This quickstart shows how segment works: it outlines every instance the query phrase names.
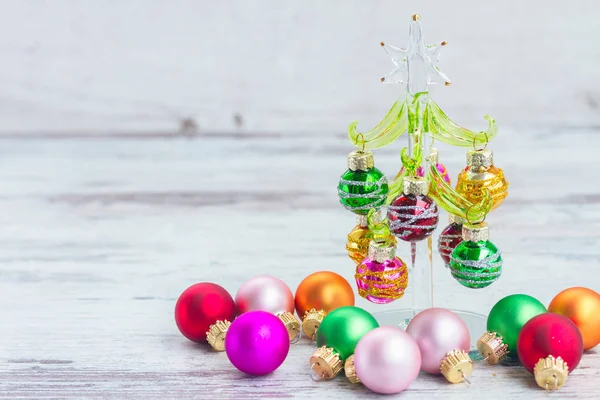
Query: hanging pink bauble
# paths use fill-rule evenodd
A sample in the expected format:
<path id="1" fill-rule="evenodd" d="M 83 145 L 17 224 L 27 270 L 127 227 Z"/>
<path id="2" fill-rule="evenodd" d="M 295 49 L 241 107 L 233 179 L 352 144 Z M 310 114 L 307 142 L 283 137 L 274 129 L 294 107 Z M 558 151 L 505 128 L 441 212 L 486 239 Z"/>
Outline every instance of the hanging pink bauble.
<path id="1" fill-rule="evenodd" d="M 441 374 L 440 365 L 441 361 L 446 357 L 447 353 L 456 350 L 461 350 L 468 353 L 470 346 L 470 336 L 468 328 L 462 319 L 454 313 L 448 310 L 440 308 L 431 308 L 419 312 L 410 322 L 407 328 L 407 333 L 415 339 L 420 349 L 422 360 L 421 370 L 433 374 Z"/>
<path id="2" fill-rule="evenodd" d="M 356 346 L 354 353 L 354 363 L 356 375 L 365 386 L 376 393 L 385 394 L 399 393 L 408 387 L 415 379 L 419 372 L 421 364 L 421 354 L 415 341 L 401 328 L 387 326 L 376 328 L 365 335 Z"/>

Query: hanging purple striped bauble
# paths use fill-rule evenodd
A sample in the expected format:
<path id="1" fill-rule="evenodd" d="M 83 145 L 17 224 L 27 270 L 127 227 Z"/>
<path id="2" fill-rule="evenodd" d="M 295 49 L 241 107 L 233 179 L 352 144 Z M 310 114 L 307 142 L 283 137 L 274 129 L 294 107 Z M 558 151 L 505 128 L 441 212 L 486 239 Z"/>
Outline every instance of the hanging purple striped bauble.
<path id="1" fill-rule="evenodd" d="M 450 223 L 441 233 L 438 240 L 438 251 L 446 266 L 448 266 L 452 252 L 462 241 L 462 231 L 463 219 L 457 216 L 450 214 Z"/>
<path id="2" fill-rule="evenodd" d="M 432 234 L 436 228 L 438 223 L 439 211 L 435 202 L 429 197 L 425 195 L 403 194 L 396 198 L 388 208 L 387 218 L 388 216 L 390 230 L 395 236 L 405 241 L 412 242 L 423 240 Z"/>

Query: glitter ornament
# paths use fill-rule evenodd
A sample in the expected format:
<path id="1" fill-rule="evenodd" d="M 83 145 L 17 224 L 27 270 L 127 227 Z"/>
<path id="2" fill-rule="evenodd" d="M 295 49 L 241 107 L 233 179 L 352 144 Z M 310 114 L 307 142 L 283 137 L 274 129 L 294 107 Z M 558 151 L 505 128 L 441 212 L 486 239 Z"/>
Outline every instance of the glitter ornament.
<path id="1" fill-rule="evenodd" d="M 429 182 L 423 178 L 415 177 L 406 177 L 403 181 L 403 193 L 394 200 L 388 208 L 387 216 L 389 221 L 389 227 L 391 232 L 397 237 L 405 241 L 412 242 L 420 241 L 430 236 L 437 227 L 439 212 L 438 208 L 434 201 L 427 195 L 429 187 Z"/>
<path id="2" fill-rule="evenodd" d="M 480 150 L 472 150 L 467 153 L 467 167 L 459 174 L 456 189 L 456 191 L 472 203 L 476 204 L 480 203 L 484 195 L 484 190 L 488 190 L 492 200 L 492 210 L 498 207 L 508 195 L 508 183 L 505 178 L 502 169 L 498 168 L 493 165 L 493 154 L 491 150 L 484 149 Z"/>
<path id="3" fill-rule="evenodd" d="M 356 347 L 354 355 L 354 366 L 356 379 L 372 391 L 381 394 L 392 394 L 399 393 L 409 387 L 418 375 L 421 364 L 421 355 L 418 347 L 413 338 L 400 328 L 387 326 L 373 329 L 362 338 Z"/>
<path id="4" fill-rule="evenodd" d="M 483 222 L 478 224 L 464 224 L 462 232 L 463 240 L 454 250 L 451 254 L 449 266 L 453 277 L 462 285 L 469 288 L 483 288 L 488 286 L 497 280 L 501 276 L 503 262 L 501 257 L 501 253 L 495 245 L 489 241 L 489 233 L 487 223 Z"/>
<path id="5" fill-rule="evenodd" d="M 208 342 L 214 350 L 224 351 L 224 340 L 230 324 L 236 316 L 236 305 L 231 295 L 222 287 L 213 283 L 204 282 L 193 285 L 186 289 L 177 300 L 175 308 L 175 320 L 178 328 L 185 337 L 194 342 Z"/>
<path id="6" fill-rule="evenodd" d="M 593 348 L 600 343 L 600 294 L 590 289 L 583 287 L 572 287 L 561 292 L 555 296 L 548 307 L 548 311 L 566 316 L 578 327 L 582 335 L 584 348 L 585 350 Z"/>
<path id="7" fill-rule="evenodd" d="M 442 231 L 438 239 L 438 251 L 447 268 L 450 261 L 450 257 L 454 249 L 463 241 L 462 236 L 462 227 L 464 220 L 460 217 L 450 214 L 449 219 L 450 224 Z"/>
<path id="8" fill-rule="evenodd" d="M 295 306 L 298 316 L 302 317 L 302 329 L 305 336 L 309 338 L 314 338 L 316 332 L 325 316 L 332 311 L 343 306 L 352 306 L 356 303 L 353 289 L 346 279 L 336 273 L 328 271 L 320 271 L 307 276 L 299 285 L 296 291 L 295 298 Z"/>
<path id="9" fill-rule="evenodd" d="M 402 297 L 408 284 L 408 273 L 406 264 L 400 258 L 395 256 L 395 244 L 387 242 L 381 242 L 372 241 L 369 246 L 368 257 L 363 260 L 357 267 L 355 276 L 359 294 L 362 297 L 376 304 L 387 304 Z"/>
<path id="10" fill-rule="evenodd" d="M 296 340 L 300 334 L 300 323 L 294 316 L 294 297 L 288 286 L 281 280 L 272 276 L 262 275 L 253 278 L 247 281 L 241 286 L 236 295 L 235 300 L 239 314 L 257 310 L 269 312 L 276 315 L 284 324 L 289 334 L 290 341 Z"/>
<path id="11" fill-rule="evenodd" d="M 345 306 L 337 309 L 328 314 L 323 320 L 317 332 L 317 344 L 320 348 L 310 357 L 310 364 L 314 380 L 328 380 L 334 378 L 341 370 L 343 366 L 343 362 L 354 353 L 354 349 L 362 337 L 372 330 L 379 326 L 375 318 L 368 312 L 360 308 L 352 306 Z"/>
<path id="12" fill-rule="evenodd" d="M 282 321 L 272 314 L 264 311 L 250 311 L 238 317 L 230 326 L 225 342 L 225 351 L 231 363 L 239 370 L 250 375 L 266 375 L 277 369 L 284 361 L 288 354 L 290 346 L 288 332 Z"/>
<path id="13" fill-rule="evenodd" d="M 387 180 L 384 174 L 378 169 L 374 167 L 373 154 L 369 151 L 356 151 L 348 154 L 348 169 L 341 177 L 338 186 L 338 194 L 341 204 L 347 209 L 357 214 L 367 215 L 370 209 L 379 209 L 385 202 L 389 189 Z"/>
<path id="14" fill-rule="evenodd" d="M 522 328 L 517 341 L 517 350 L 519 358 L 526 370 L 533 373 L 537 384 L 544 389 L 558 389 L 564 385 L 570 372 L 576 368 L 580 361 L 583 354 L 583 342 L 581 334 L 576 325 L 567 317 L 552 313 L 545 313 L 536 316 L 529 320 Z"/>
<path id="15" fill-rule="evenodd" d="M 463 320 L 456 314 L 451 311 L 440 308 L 431 308 L 419 312 L 410 322 L 407 327 L 406 332 L 414 338 L 419 347 L 422 359 L 421 370 L 431 374 L 442 374 L 450 383 L 458 383 L 468 379 L 473 371 L 473 364 L 468 355 L 470 344 L 470 336 L 468 328 Z"/>
<path id="16" fill-rule="evenodd" d="M 494 305 L 489 314 L 487 320 L 487 332 L 480 337 L 477 343 L 478 350 L 487 361 L 491 364 L 496 364 L 507 355 L 517 358 L 517 340 L 522 327 L 532 318 L 547 311 L 545 306 L 538 300 L 531 296 L 523 294 L 515 294 L 504 297 Z"/>

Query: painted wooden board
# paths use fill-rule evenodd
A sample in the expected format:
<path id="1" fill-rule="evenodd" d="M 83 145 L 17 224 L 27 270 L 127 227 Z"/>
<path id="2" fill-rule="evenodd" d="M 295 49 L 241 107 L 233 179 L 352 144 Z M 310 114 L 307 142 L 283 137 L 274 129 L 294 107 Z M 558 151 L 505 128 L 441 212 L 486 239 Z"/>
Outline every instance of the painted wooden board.
<path id="1" fill-rule="evenodd" d="M 441 66 L 452 80 L 453 86 L 432 88 L 436 101 L 460 123 L 484 125 L 483 115 L 489 113 L 505 124 L 596 125 L 600 124 L 600 53 L 596 42 L 599 35 L 597 0 L 562 1 L 558 0 L 504 0 L 491 6 L 485 1 L 411 2 L 392 0 L 353 1 L 287 0 L 262 0 L 246 1 L 134 0 L 83 2 L 75 0 L 57 0 L 50 2 L 0 0 L 0 132 L 26 134 L 52 131 L 97 133 L 163 131 L 195 127 L 200 131 L 341 132 L 352 120 L 359 119 L 363 131 L 380 120 L 403 89 L 396 85 L 381 85 L 379 79 L 394 67 L 379 45 L 381 40 L 403 47 L 407 41 L 409 17 L 416 12 L 422 14 L 427 42 L 450 42 L 441 55 Z"/>
<path id="2" fill-rule="evenodd" d="M 182 338 L 174 324 L 173 309 L 178 296 L 188 285 L 205 280 L 215 281 L 234 293 L 243 282 L 257 274 L 272 274 L 285 280 L 293 290 L 306 275 L 319 270 L 333 270 L 352 280 L 353 266 L 344 249 L 346 235 L 353 227 L 355 219 L 338 205 L 335 187 L 350 149 L 344 136 L 329 135 L 239 136 L 216 135 L 187 138 L 172 136 L 132 138 L 0 138 L 0 398 L 151 399 L 377 398 L 365 388 L 348 384 L 342 379 L 324 383 L 312 383 L 308 373 L 308 358 L 315 346 L 305 343 L 295 344 L 283 366 L 270 376 L 250 379 L 231 367 L 224 353 L 215 354 Z M 547 304 L 559 290 L 580 284 L 600 291 L 599 261 L 600 201 L 595 158 L 600 141 L 597 131 L 504 130 L 493 145 L 497 165 L 503 168 L 512 186 L 506 203 L 489 217 L 492 239 L 504 252 L 505 266 L 503 278 L 485 290 L 469 290 L 454 282 L 436 256 L 434 270 L 435 306 L 486 313 L 499 298 L 512 293 L 529 293 Z M 521 368 L 477 365 L 470 387 L 446 384 L 438 377 L 423 375 L 400 397 L 407 399 L 445 399 L 482 398 L 545 399 L 547 395 L 536 387 L 532 377 Z M 600 357 L 598 348 L 589 351 L 556 398 L 599 398 Z M 441 159 L 455 176 L 464 161 L 464 150 L 439 146 Z M 376 152 L 376 164 L 392 176 L 399 166 L 398 148 Z M 374 312 L 410 307 L 410 295 L 387 306 L 377 306 L 359 298 L 358 305 Z M 400 247 L 399 255 L 407 257 L 407 248 Z"/>

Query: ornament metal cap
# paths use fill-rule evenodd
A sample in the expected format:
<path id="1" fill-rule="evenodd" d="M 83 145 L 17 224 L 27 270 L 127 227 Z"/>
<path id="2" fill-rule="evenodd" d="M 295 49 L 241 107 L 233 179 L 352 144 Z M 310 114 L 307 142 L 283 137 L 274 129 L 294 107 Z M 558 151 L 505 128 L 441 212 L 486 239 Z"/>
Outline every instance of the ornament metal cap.
<path id="1" fill-rule="evenodd" d="M 502 337 L 496 333 L 487 331 L 477 340 L 477 348 L 480 354 L 491 364 L 496 364 L 509 354 L 508 345 L 504 343 Z"/>
<path id="2" fill-rule="evenodd" d="M 319 379 L 326 380 L 330 380 L 337 376 L 342 369 L 343 363 L 338 354 L 333 352 L 333 349 L 322 346 L 314 352 L 310 359 L 310 365 L 312 370 L 318 375 Z"/>
<path id="3" fill-rule="evenodd" d="M 350 355 L 352 356 L 348 357 L 345 363 L 344 367 L 344 371 L 347 378 L 351 383 L 356 384 L 361 382 L 356 373 L 354 359 L 354 355 Z"/>
<path id="4" fill-rule="evenodd" d="M 555 358 L 550 354 L 547 358 L 539 360 L 534 367 L 534 376 L 537 384 L 542 388 L 549 390 L 558 389 L 565 385 L 568 375 L 568 364 L 560 357 Z"/>
<path id="5" fill-rule="evenodd" d="M 212 348 L 217 351 L 225 351 L 225 344 L 224 344 L 226 333 L 229 328 L 231 324 L 228 320 L 220 321 L 220 320 L 209 326 L 209 331 L 206 333 L 207 341 Z"/>
<path id="6" fill-rule="evenodd" d="M 493 154 L 491 150 L 485 149 L 480 150 L 471 150 L 467 152 L 466 162 L 470 169 L 479 170 L 484 170 L 490 168 L 493 164 Z"/>
<path id="7" fill-rule="evenodd" d="M 303 333 L 309 338 L 314 339 L 317 330 L 320 325 L 326 314 L 323 310 L 316 310 L 314 307 L 310 310 L 305 312 L 305 316 L 303 317 L 302 328 Z"/>
<path id="8" fill-rule="evenodd" d="M 374 160 L 372 152 L 368 151 L 354 151 L 348 154 L 348 168 L 353 171 L 359 170 L 366 171 L 374 167 Z"/>
<path id="9" fill-rule="evenodd" d="M 441 372 L 450 383 L 459 383 L 463 381 L 468 381 L 468 377 L 470 377 L 474 369 L 473 362 L 465 351 L 461 350 L 453 350 L 452 352 L 448 352 L 445 357 L 441 360 L 440 367 Z"/>
<path id="10" fill-rule="evenodd" d="M 462 230 L 462 234 L 463 240 L 473 242 L 485 241 L 489 240 L 489 232 L 488 223 L 483 222 L 476 224 L 463 224 Z"/>
<path id="11" fill-rule="evenodd" d="M 462 225 L 467 221 L 462 217 L 453 214 L 449 214 L 449 223 L 453 224 Z"/>
<path id="12" fill-rule="evenodd" d="M 394 259 L 396 253 L 396 249 L 395 244 L 386 242 L 377 242 L 373 240 L 369 243 L 368 256 L 370 259 L 379 263 L 383 263 L 384 261 Z"/>
<path id="13" fill-rule="evenodd" d="M 290 341 L 297 339 L 300 333 L 300 325 L 299 321 L 295 318 L 293 314 L 289 312 L 284 312 L 276 315 L 284 324 L 289 336 Z"/>
<path id="14" fill-rule="evenodd" d="M 406 195 L 427 195 L 429 191 L 429 182 L 425 178 L 421 177 L 405 177 L 403 180 L 403 193 Z"/>
<path id="15" fill-rule="evenodd" d="M 359 214 L 357 214 L 356 219 L 357 225 L 360 227 L 368 227 L 368 224 L 367 215 Z"/>
<path id="16" fill-rule="evenodd" d="M 429 157 L 431 163 L 436 164 L 438 163 L 438 150 L 435 148 L 430 148 Z"/>

